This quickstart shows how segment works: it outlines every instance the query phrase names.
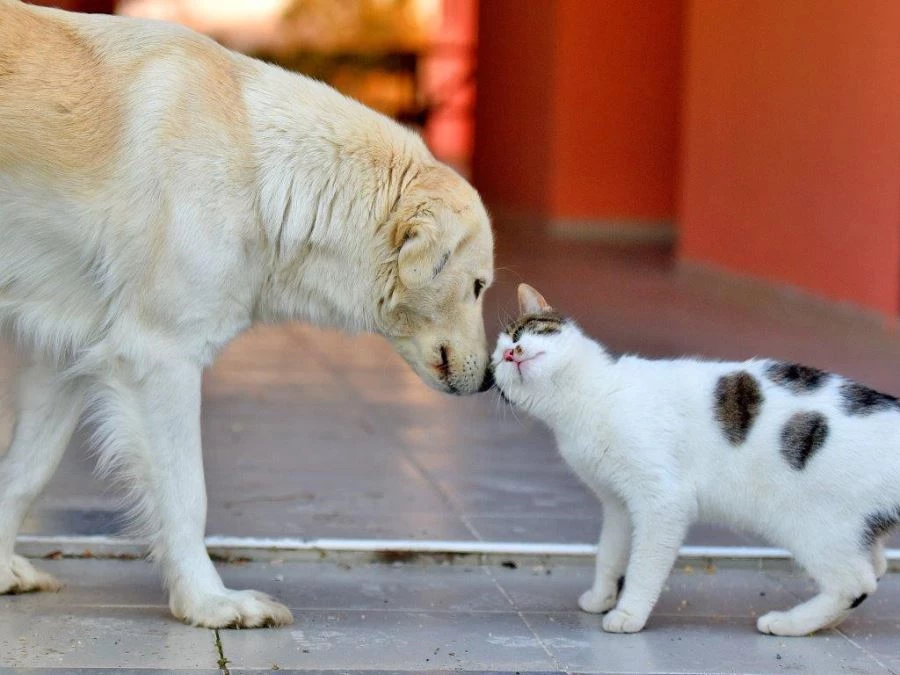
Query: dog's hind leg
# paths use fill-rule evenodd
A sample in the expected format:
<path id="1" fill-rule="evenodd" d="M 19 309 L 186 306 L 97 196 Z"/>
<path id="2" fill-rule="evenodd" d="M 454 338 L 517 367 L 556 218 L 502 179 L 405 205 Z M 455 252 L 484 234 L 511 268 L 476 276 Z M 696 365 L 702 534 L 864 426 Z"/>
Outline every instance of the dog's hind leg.
<path id="1" fill-rule="evenodd" d="M 252 627 L 281 625 L 292 621 L 290 611 L 261 592 L 229 590 L 224 586 L 206 551 L 204 537 L 207 504 L 202 459 L 200 422 L 201 370 L 194 364 L 184 362 L 159 365 L 142 377 L 114 383 L 113 398 L 101 409 L 106 418 L 97 421 L 113 436 L 128 428 L 129 438 L 121 438 L 122 443 L 133 441 L 128 448 L 112 438 L 101 449 L 124 473 L 129 486 L 139 491 L 135 516 L 150 538 L 152 555 L 161 565 L 170 596 L 170 607 L 174 615 L 189 624 L 208 627 Z M 124 452 L 124 458 L 114 458 L 117 451 Z"/>
<path id="2" fill-rule="evenodd" d="M 50 366 L 37 363 L 25 368 L 20 377 L 18 411 L 12 442 L 7 452 L 0 460 L 0 594 L 59 589 L 60 585 L 54 578 L 34 568 L 30 562 L 14 553 L 15 537 L 28 509 L 52 476 L 62 457 L 83 410 L 83 395 L 77 381 L 63 381 Z"/>

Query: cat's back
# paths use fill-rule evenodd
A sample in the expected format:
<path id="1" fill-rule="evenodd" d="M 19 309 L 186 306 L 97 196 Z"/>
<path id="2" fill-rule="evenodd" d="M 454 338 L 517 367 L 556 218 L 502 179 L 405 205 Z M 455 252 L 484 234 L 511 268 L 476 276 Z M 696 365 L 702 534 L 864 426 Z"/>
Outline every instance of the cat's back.
<path id="1" fill-rule="evenodd" d="M 840 375 L 798 364 L 768 359 L 754 359 L 742 362 L 710 361 L 695 359 L 653 360 L 627 356 L 619 359 L 616 365 L 619 396 L 618 409 L 631 427 L 640 426 L 658 433 L 662 428 L 697 456 L 709 451 L 718 459 L 721 446 L 742 447 L 745 457 L 798 464 L 802 459 L 792 459 L 792 454 L 803 454 L 804 467 L 814 452 L 827 446 L 836 446 L 826 464 L 838 461 L 848 445 L 875 459 L 884 459 L 887 454 L 900 459 L 900 402 L 894 397 L 874 390 Z"/>
<path id="2" fill-rule="evenodd" d="M 681 477 L 695 486 L 700 512 L 765 533 L 774 532 L 785 509 L 812 515 L 829 512 L 832 502 L 874 504 L 880 497 L 893 504 L 900 493 L 900 400 L 838 375 L 802 365 L 771 360 L 753 360 L 742 362 L 709 362 L 686 359 L 658 362 L 637 360 L 623 364 L 633 379 L 641 379 L 661 394 L 655 406 L 658 411 L 667 403 L 678 415 L 670 451 L 676 459 Z"/>
<path id="3" fill-rule="evenodd" d="M 756 423 L 763 429 L 779 428 L 782 436 L 789 435 L 791 425 L 801 418 L 812 420 L 835 433 L 845 430 L 861 436 L 884 432 L 883 441 L 900 441 L 900 402 L 893 396 L 879 392 L 844 376 L 801 364 L 768 359 L 742 362 L 722 362 L 710 371 L 715 377 L 708 385 L 712 394 L 710 401 L 713 417 L 722 434 L 732 442 L 750 436 Z"/>
<path id="4" fill-rule="evenodd" d="M 716 435 L 714 425 L 714 399 L 717 382 L 731 373 L 750 370 L 756 375 L 760 370 L 760 363 L 753 361 L 740 363 L 711 361 L 693 358 L 663 359 L 649 359 L 639 356 L 625 355 L 617 358 L 598 389 L 603 387 L 605 395 L 589 396 L 590 400 L 602 402 L 605 418 L 612 435 L 631 444 L 643 445 L 647 443 L 679 452 L 690 439 L 702 438 L 704 447 L 715 441 Z"/>
<path id="5" fill-rule="evenodd" d="M 729 407 L 749 408 L 750 414 L 767 402 L 766 411 L 812 406 L 838 418 L 867 418 L 877 413 L 892 412 L 896 415 L 878 418 L 888 425 L 900 423 L 900 401 L 893 396 L 876 391 L 841 375 L 799 364 L 769 359 L 752 359 L 744 361 L 719 361 L 694 358 L 650 359 L 628 355 L 616 360 L 617 378 L 624 388 L 631 386 L 639 389 L 636 395 L 646 397 L 675 398 L 688 408 L 705 407 L 714 413 L 724 414 Z"/>
<path id="6" fill-rule="evenodd" d="M 633 406 L 639 399 L 649 404 L 665 405 L 670 410 L 693 413 L 701 408 L 709 408 L 711 394 L 720 378 L 736 372 L 746 372 L 758 380 L 767 362 L 755 360 L 740 362 L 715 361 L 689 357 L 673 359 L 652 359 L 631 355 L 624 355 L 615 362 L 615 369 L 619 390 L 629 399 L 628 404 Z"/>

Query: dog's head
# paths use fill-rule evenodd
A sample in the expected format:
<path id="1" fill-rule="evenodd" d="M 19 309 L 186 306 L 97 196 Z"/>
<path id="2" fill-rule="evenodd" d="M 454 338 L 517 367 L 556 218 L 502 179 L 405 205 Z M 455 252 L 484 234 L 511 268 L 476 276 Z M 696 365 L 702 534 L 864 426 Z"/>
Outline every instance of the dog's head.
<path id="1" fill-rule="evenodd" d="M 379 317 L 384 333 L 420 377 L 432 387 L 449 393 L 466 394 L 482 391 L 492 385 L 482 313 L 483 293 L 493 283 L 493 239 L 488 216 L 477 193 L 467 182 L 446 166 L 436 164 L 421 169 L 400 193 L 387 224 L 390 250 L 385 295 L 379 299 Z"/>

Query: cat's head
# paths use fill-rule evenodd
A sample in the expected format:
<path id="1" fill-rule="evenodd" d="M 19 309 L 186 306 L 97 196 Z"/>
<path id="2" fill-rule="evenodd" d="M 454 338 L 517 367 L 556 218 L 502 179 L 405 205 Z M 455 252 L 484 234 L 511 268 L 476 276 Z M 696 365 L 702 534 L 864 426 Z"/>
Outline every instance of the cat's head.
<path id="1" fill-rule="evenodd" d="M 518 286 L 519 316 L 500 333 L 492 359 L 495 383 L 503 396 L 512 403 L 524 405 L 548 387 L 554 388 L 559 385 L 554 378 L 561 370 L 571 363 L 572 353 L 581 336 L 578 327 L 570 320 L 553 310 L 540 293 L 526 283 Z"/>

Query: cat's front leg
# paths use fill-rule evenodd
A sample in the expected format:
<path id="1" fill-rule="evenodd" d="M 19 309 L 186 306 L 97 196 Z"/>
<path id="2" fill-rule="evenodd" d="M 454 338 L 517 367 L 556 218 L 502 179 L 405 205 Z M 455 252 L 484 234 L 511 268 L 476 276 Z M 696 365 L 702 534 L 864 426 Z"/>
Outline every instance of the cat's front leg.
<path id="1" fill-rule="evenodd" d="M 633 528 L 631 553 L 627 567 L 626 576 L 627 581 L 615 608 L 605 615 L 601 626 L 606 632 L 627 633 L 638 632 L 643 628 L 660 594 L 673 565 L 690 523 L 689 510 L 676 502 L 659 502 L 630 511 Z"/>
<path id="2" fill-rule="evenodd" d="M 578 600 L 579 607 L 584 611 L 592 613 L 606 612 L 615 606 L 624 581 L 624 574 L 628 558 L 631 533 L 631 524 L 627 509 L 622 501 L 613 495 L 602 495 L 603 509 L 603 523 L 596 556 L 595 579 L 592 587 L 583 593 Z"/>

